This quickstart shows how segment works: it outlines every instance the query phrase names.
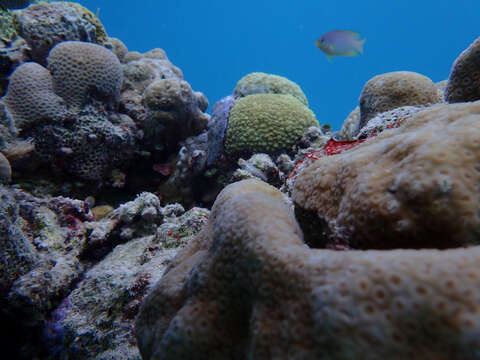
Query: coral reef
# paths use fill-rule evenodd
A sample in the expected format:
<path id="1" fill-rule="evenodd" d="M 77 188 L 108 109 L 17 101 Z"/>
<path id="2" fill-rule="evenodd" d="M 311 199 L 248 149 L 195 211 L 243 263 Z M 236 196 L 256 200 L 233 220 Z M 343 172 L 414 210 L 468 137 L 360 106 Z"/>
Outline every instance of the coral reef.
<path id="1" fill-rule="evenodd" d="M 13 40 L 17 35 L 13 20 L 13 16 L 12 12 L 7 9 L 4 9 L 0 7 L 0 40 L 3 42 L 9 42 Z"/>
<path id="2" fill-rule="evenodd" d="M 347 117 L 344 121 L 340 130 L 337 136 L 341 140 L 345 141 L 349 141 L 354 140 L 360 129 L 360 108 L 358 105 Z"/>
<path id="3" fill-rule="evenodd" d="M 82 247 L 85 243 L 85 233 L 82 229 L 82 223 L 93 219 L 87 207 L 82 201 L 59 197 L 46 199 L 35 198 L 22 191 L 0 186 L 0 310 L 3 328 L 9 328 L 9 333 L 2 337 L 2 342 L 8 339 L 2 348 L 11 349 L 10 356 L 17 358 L 14 354 L 21 348 L 33 347 L 38 340 L 38 333 L 49 312 L 53 310 L 63 297 L 67 295 L 84 270 L 84 265 L 79 261 L 78 256 Z"/>
<path id="4" fill-rule="evenodd" d="M 291 151 L 291 148 L 308 127 L 318 125 L 314 114 L 298 100 L 290 95 L 270 94 L 253 94 L 237 100 L 230 110 L 230 116 L 225 141 L 225 150 L 229 155 L 242 154 L 251 154 L 257 152 L 272 154 Z"/>
<path id="5" fill-rule="evenodd" d="M 207 165 L 213 164 L 224 152 L 224 141 L 228 125 L 228 120 L 231 108 L 235 101 L 235 97 L 230 95 L 222 99 L 215 103 L 212 109 L 212 114 L 208 126 L 208 142 Z"/>
<path id="6" fill-rule="evenodd" d="M 480 282 L 475 270 L 479 265 L 480 248 L 460 249 L 443 252 L 437 250 L 353 251 L 334 251 L 308 248 L 302 241 L 301 231 L 295 221 L 290 206 L 282 200 L 282 194 L 273 188 L 254 180 L 246 180 L 231 185 L 223 190 L 215 202 L 208 223 L 192 242 L 177 254 L 161 279 L 143 301 L 136 322 L 136 336 L 143 359 L 298 359 L 317 358 L 342 359 L 363 358 L 367 352 L 369 359 L 473 358 L 479 347 L 476 337 L 480 326 L 477 301 Z"/>
<path id="7" fill-rule="evenodd" d="M 197 135 L 201 132 L 206 129 L 210 117 L 204 113 L 209 105 L 203 93 L 194 92 L 190 86 L 186 81 L 178 79 L 163 79 L 152 82 L 145 90 L 143 94 L 143 102 L 146 108 L 147 116 L 144 122 L 145 136 L 145 141 L 156 143 L 161 143 L 168 148 L 175 148 L 180 141 L 190 136 Z"/>
<path id="8" fill-rule="evenodd" d="M 460 102 L 475 101 L 480 99 L 480 68 L 479 64 L 480 52 L 480 38 L 478 38 L 465 50 L 458 56 L 453 65 L 450 73 L 445 91 L 445 98 L 448 103 L 455 103 Z"/>
<path id="9" fill-rule="evenodd" d="M 64 99 L 68 106 L 78 110 L 89 101 L 89 97 L 100 99 L 107 103 L 115 103 L 118 98 L 123 79 L 123 74 L 121 65 L 115 54 L 109 50 L 99 45 L 95 44 L 76 41 L 65 41 L 55 46 L 50 52 L 47 59 L 48 69 L 51 73 L 53 78 L 55 93 Z"/>
<path id="10" fill-rule="evenodd" d="M 421 110 L 426 108 L 423 106 L 403 106 L 392 110 L 384 112 L 379 113 L 369 120 L 362 128 L 357 131 L 357 135 L 353 138 L 347 140 L 363 139 L 368 137 L 373 136 L 378 134 L 386 129 L 394 128 L 399 126 L 405 121 Z"/>
<path id="11" fill-rule="evenodd" d="M 233 95 L 237 97 L 242 97 L 253 94 L 265 93 L 290 95 L 296 98 L 306 106 L 308 106 L 308 102 L 306 96 L 298 85 L 284 77 L 272 74 L 268 74 L 260 72 L 254 72 L 245 76 L 237 82 Z"/>
<path id="12" fill-rule="evenodd" d="M 18 129 L 22 130 L 46 121 L 51 122 L 58 120 L 66 113 L 65 101 L 54 92 L 54 85 L 52 77 L 49 71 L 37 63 L 31 62 L 27 62 L 18 67 L 11 76 L 7 93 L 3 100 L 9 113 L 13 118 L 15 125 Z"/>
<path id="13" fill-rule="evenodd" d="M 186 212 L 180 204 L 171 204 L 161 208 L 159 198 L 149 193 L 142 193 L 133 201 L 123 204 L 100 221 L 94 220 L 86 202 L 60 197 L 39 199 L 22 191 L 0 186 L 0 316 L 2 320 L 2 329 L 8 329 L 8 333 L 1 332 L 1 347 L 14 358 L 45 358 L 49 357 L 79 359 L 89 358 L 104 359 L 140 359 L 133 334 L 133 321 L 143 297 L 152 284 L 162 275 L 164 269 L 178 248 L 186 245 L 206 222 L 209 214 L 209 210 L 196 208 Z"/>
<path id="14" fill-rule="evenodd" d="M 427 105 L 442 102 L 443 98 L 440 96 L 436 86 L 429 78 L 418 73 L 405 71 L 397 71 L 378 75 L 369 80 L 365 85 L 359 98 L 361 115 L 360 124 L 360 129 L 373 117 L 379 113 L 394 109 L 401 106 Z"/>
<path id="15" fill-rule="evenodd" d="M 15 13 L 14 20 L 18 33 L 23 39 L 25 39 L 31 48 L 33 60 L 43 65 L 50 50 L 57 44 L 64 41 L 81 41 L 102 44 L 106 43 L 107 38 L 105 30 L 99 19 L 86 8 L 78 4 L 71 2 L 43 2 L 29 6 L 27 9 Z"/>
<path id="16" fill-rule="evenodd" d="M 208 210 L 195 208 L 187 212 L 177 203 L 161 207 L 159 199 L 151 193 L 142 193 L 134 200 L 122 205 L 111 213 L 103 221 L 87 223 L 86 227 L 90 231 L 88 246 L 97 250 L 89 255 L 99 256 L 100 244 L 111 249 L 104 258 L 85 272 L 82 279 L 75 288 L 56 310 L 56 316 L 48 325 L 47 330 L 50 334 L 50 348 L 58 349 L 56 355 L 73 359 L 93 358 L 98 359 L 140 359 L 133 332 L 133 321 L 144 296 L 150 288 L 161 276 L 164 270 L 179 248 L 187 244 L 205 223 L 209 213 Z M 115 238 L 119 238 L 125 243 L 114 246 Z"/>
<path id="17" fill-rule="evenodd" d="M 6 90 L 8 83 L 9 78 L 11 74 L 17 67 L 23 63 L 28 61 L 29 57 L 28 53 L 29 51 L 28 45 L 26 43 L 23 39 L 17 38 L 15 41 L 5 44 L 0 40 L 0 96 L 3 96 Z"/>
<path id="18" fill-rule="evenodd" d="M 314 212 L 328 225 L 332 239 L 356 248 L 375 248 L 379 249 L 404 248 L 450 248 L 479 242 L 480 223 L 477 216 L 479 195 L 476 185 L 480 179 L 478 158 L 474 155 L 480 151 L 480 140 L 478 136 L 480 129 L 480 101 L 470 104 L 448 105 L 437 105 L 416 114 L 397 129 L 386 131 L 349 151 L 333 157 L 322 157 L 300 174 L 295 183 L 293 199 L 300 208 Z"/>
<path id="19" fill-rule="evenodd" d="M 0 152 L 0 184 L 6 184 L 10 183 L 12 175 L 12 172 L 10 164 L 7 158 Z"/>
<path id="20" fill-rule="evenodd" d="M 33 133 L 37 155 L 45 162 L 59 167 L 71 174 L 85 180 L 102 180 L 109 176 L 111 171 L 126 164 L 132 158 L 135 147 L 135 130 L 127 119 L 123 119 L 126 123 L 115 124 L 110 121 L 106 114 L 97 110 L 93 107 L 87 105 L 72 121 L 56 125 L 46 125 L 34 129 Z"/>

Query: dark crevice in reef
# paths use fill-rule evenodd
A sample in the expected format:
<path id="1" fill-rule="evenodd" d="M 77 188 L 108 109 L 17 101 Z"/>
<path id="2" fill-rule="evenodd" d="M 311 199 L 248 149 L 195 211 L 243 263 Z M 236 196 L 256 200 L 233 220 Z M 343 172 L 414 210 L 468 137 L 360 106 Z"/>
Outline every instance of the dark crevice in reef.
<path id="1" fill-rule="evenodd" d="M 320 219 L 315 211 L 306 210 L 299 207 L 295 205 L 295 216 L 303 232 L 304 236 L 304 242 L 311 248 L 327 248 L 330 243 L 332 243 L 330 230 L 327 223 L 322 219 Z"/>

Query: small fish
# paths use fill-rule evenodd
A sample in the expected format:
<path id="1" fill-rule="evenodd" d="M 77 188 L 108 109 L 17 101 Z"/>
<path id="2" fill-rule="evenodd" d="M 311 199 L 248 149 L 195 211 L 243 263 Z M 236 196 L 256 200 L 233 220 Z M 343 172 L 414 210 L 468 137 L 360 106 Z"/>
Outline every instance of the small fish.
<path id="1" fill-rule="evenodd" d="M 359 40 L 360 34 L 356 32 L 345 30 L 335 30 L 327 33 L 318 38 L 315 44 L 320 50 L 326 54 L 329 61 L 332 61 L 332 56 L 356 56 L 363 53 L 363 46 L 366 40 L 366 39 Z"/>

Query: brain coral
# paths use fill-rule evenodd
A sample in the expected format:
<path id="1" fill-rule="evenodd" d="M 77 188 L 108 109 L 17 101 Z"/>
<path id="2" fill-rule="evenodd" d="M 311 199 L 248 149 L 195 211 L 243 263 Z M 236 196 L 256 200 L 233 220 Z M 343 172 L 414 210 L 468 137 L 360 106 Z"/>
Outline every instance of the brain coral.
<path id="1" fill-rule="evenodd" d="M 207 224 L 192 242 L 178 253 L 161 278 L 144 300 L 136 321 L 136 337 L 143 360 L 194 359 L 333 359 L 337 360 L 358 359 L 474 359 L 480 350 L 478 335 L 480 331 L 479 299 L 480 277 L 477 270 L 480 265 L 480 247 L 452 250 L 335 251 L 309 248 L 303 243 L 301 232 L 294 219 L 291 208 L 282 200 L 282 194 L 271 187 L 254 180 L 247 180 L 227 186 L 217 198 Z"/>
<path id="2" fill-rule="evenodd" d="M 53 81 L 50 72 L 39 64 L 33 62 L 29 62 L 23 64 L 16 69 L 11 76 L 6 96 L 3 99 L 8 111 L 15 121 L 15 126 L 21 130 L 45 120 L 56 120 L 65 114 L 66 109 L 64 100 L 55 94 Z"/>
<path id="3" fill-rule="evenodd" d="M 465 50 L 460 54 L 453 64 L 445 91 L 445 98 L 447 102 L 452 103 L 480 100 L 480 38 L 478 38 Z"/>
<path id="4" fill-rule="evenodd" d="M 480 101 L 472 104 L 436 105 L 415 114 L 399 128 L 386 131 L 358 146 L 339 155 L 321 158 L 299 175 L 294 185 L 293 198 L 300 208 L 315 212 L 319 218 L 325 221 L 334 239 L 356 248 L 446 248 L 480 242 L 480 193 L 478 185 L 480 180 Z"/>
<path id="5" fill-rule="evenodd" d="M 68 40 L 91 42 L 102 44 L 106 42 L 107 38 L 105 30 L 99 19 L 94 14 L 84 7 L 78 4 L 71 2 L 42 2 L 30 6 L 26 9 L 15 13 L 14 19 L 19 35 L 26 40 L 31 48 L 33 59 L 39 63 L 44 64 L 49 51 L 58 43 Z"/>
<path id="6" fill-rule="evenodd" d="M 360 109 L 361 113 L 360 128 L 364 126 L 368 121 L 378 113 L 394 109 L 401 106 L 414 105 L 425 105 L 442 102 L 442 98 L 440 96 L 436 86 L 429 78 L 418 73 L 405 71 L 399 71 L 378 75 L 369 80 L 365 85 L 360 96 Z"/>
<path id="7" fill-rule="evenodd" d="M 308 106 L 308 102 L 304 93 L 298 85 L 284 77 L 276 75 L 259 72 L 254 72 L 245 76 L 239 80 L 234 90 L 234 95 L 242 97 L 253 94 L 264 93 L 280 94 L 291 95 L 301 101 L 304 105 Z"/>
<path id="8" fill-rule="evenodd" d="M 312 111 L 291 95 L 269 94 L 253 94 L 237 100 L 230 110 L 229 122 L 225 142 L 225 149 L 228 154 L 264 152 L 270 154 L 290 150 L 306 129 L 311 126 L 319 126 Z"/>
<path id="9" fill-rule="evenodd" d="M 111 101 L 115 101 L 119 95 L 123 79 L 122 67 L 116 55 L 108 49 L 96 44 L 74 41 L 67 41 L 59 44 L 52 49 L 47 59 L 48 67 L 53 76 L 55 93 L 62 97 L 70 107 L 77 109 L 81 108 L 87 101 L 89 96 L 94 96 Z"/>

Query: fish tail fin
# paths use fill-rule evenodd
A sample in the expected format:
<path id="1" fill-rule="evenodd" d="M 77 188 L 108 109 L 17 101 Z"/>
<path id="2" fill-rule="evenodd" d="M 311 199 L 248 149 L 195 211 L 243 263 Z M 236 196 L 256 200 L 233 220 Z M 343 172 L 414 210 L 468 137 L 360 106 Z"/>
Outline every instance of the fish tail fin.
<path id="1" fill-rule="evenodd" d="M 366 41 L 366 37 L 365 39 L 363 39 L 357 42 L 357 49 L 360 54 L 363 54 L 364 53 L 363 46 Z"/>
<path id="2" fill-rule="evenodd" d="M 333 57 L 329 55 L 327 55 L 327 58 L 329 62 L 332 62 L 333 61 Z"/>

